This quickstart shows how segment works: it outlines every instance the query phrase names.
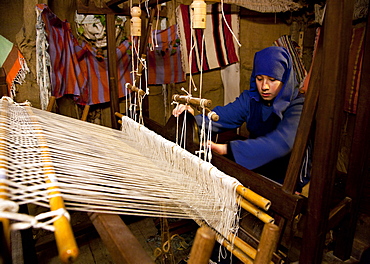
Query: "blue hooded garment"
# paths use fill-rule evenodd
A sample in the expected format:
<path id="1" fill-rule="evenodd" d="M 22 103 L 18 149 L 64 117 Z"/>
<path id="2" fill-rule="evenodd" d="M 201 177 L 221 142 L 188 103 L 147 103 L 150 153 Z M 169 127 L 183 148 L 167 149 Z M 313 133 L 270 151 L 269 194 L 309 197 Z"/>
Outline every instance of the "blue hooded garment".
<path id="1" fill-rule="evenodd" d="M 244 90 L 240 96 L 233 102 L 224 106 L 219 106 L 212 109 L 220 116 L 219 121 L 213 123 L 213 132 L 221 132 L 239 127 L 245 122 L 250 135 L 249 139 L 231 141 L 229 146 L 231 150 L 235 162 L 251 170 L 257 169 L 260 167 L 289 155 L 292 149 L 297 129 L 303 106 L 304 99 L 303 95 L 299 93 L 298 85 L 293 68 L 291 57 L 285 48 L 272 46 L 264 49 L 256 53 L 254 59 L 254 65 L 250 80 L 250 86 L 249 90 Z M 257 89 L 256 80 L 256 75 L 266 75 L 275 78 L 283 83 L 282 88 L 270 106 L 266 104 L 260 95 Z M 201 116 L 195 116 L 199 125 L 202 118 Z M 280 174 L 285 175 L 285 171 Z M 270 168 L 274 170 L 278 168 Z"/>

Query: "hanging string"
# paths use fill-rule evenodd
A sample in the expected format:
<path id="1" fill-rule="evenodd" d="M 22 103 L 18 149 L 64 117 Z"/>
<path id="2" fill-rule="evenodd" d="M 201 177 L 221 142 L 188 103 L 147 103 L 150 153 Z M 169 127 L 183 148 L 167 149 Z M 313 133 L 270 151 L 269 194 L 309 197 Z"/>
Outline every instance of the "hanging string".
<path id="1" fill-rule="evenodd" d="M 242 46 L 235 34 L 229 25 L 226 19 L 224 12 L 224 0 L 221 0 L 221 10 L 223 19 L 227 27 L 232 35 L 234 39 L 237 43 L 240 48 Z"/>

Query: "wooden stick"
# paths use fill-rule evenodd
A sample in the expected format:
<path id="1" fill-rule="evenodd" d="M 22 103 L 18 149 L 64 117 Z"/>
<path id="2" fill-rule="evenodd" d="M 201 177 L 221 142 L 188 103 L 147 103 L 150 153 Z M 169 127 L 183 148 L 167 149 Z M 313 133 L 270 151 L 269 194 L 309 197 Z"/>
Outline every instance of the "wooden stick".
<path id="1" fill-rule="evenodd" d="M 60 216 L 53 224 L 55 228 L 55 232 L 54 233 L 58 249 L 60 259 L 64 263 L 69 263 L 74 261 L 77 259 L 79 252 L 69 220 L 65 215 Z M 50 183 L 56 183 L 54 168 L 51 164 L 52 162 L 50 156 L 49 150 L 46 144 L 46 140 L 43 136 L 41 129 L 35 125 L 35 129 L 38 139 L 41 151 L 41 158 L 43 163 L 43 167 L 45 175 L 45 182 L 49 184 Z M 55 189 L 59 188 L 55 185 L 47 188 L 50 192 L 49 193 L 50 196 L 54 196 L 49 199 L 50 210 L 55 211 L 59 209 L 65 209 L 64 202 L 60 192 Z M 32 113 L 31 109 L 27 106 L 27 111 L 32 119 Z M 36 120 L 33 120 L 34 124 L 38 124 Z"/>
<path id="2" fill-rule="evenodd" d="M 257 254 L 255 258 L 254 264 L 265 264 L 271 262 L 272 257 L 277 247 L 277 246 L 279 239 L 280 230 L 278 226 L 274 224 L 268 223 L 264 225 L 259 245 L 257 250 Z"/>
<path id="3" fill-rule="evenodd" d="M 250 189 L 243 186 L 244 185 L 238 185 L 236 189 L 237 193 L 241 195 L 242 197 L 256 205 L 266 211 L 270 208 L 271 204 L 271 201 L 265 198 L 254 192 Z"/>
<path id="4" fill-rule="evenodd" d="M 51 112 L 56 101 L 56 97 L 55 96 L 51 96 L 49 99 L 49 103 L 46 110 L 47 111 Z"/>
<path id="5" fill-rule="evenodd" d="M 208 264 L 215 242 L 215 233 L 207 226 L 202 226 L 197 230 L 193 245 L 191 249 L 190 256 L 188 263 L 191 264 Z"/>
<path id="6" fill-rule="evenodd" d="M 88 112 L 89 114 L 90 105 L 85 105 L 81 119 L 82 121 L 86 121 L 87 120 Z"/>
<path id="7" fill-rule="evenodd" d="M 204 99 L 182 95 L 174 94 L 172 98 L 173 100 L 174 101 L 183 104 L 189 104 L 194 106 L 207 107 L 211 107 L 212 103 L 212 101 L 207 99 Z"/>
<path id="8" fill-rule="evenodd" d="M 174 94 L 172 98 L 173 100 L 174 101 L 183 104 L 187 104 L 191 105 L 195 107 L 200 107 L 206 110 L 206 115 L 213 111 L 208 108 L 212 106 L 212 101 L 208 99 L 203 99 L 189 96 L 183 95 Z M 212 121 L 218 121 L 219 119 L 219 117 L 214 111 L 213 114 L 211 117 Z"/>

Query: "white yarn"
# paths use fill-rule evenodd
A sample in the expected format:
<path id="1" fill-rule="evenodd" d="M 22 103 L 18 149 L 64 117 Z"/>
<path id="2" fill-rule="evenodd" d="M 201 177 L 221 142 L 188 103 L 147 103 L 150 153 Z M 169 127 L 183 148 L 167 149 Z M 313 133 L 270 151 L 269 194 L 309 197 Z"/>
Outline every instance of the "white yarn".
<path id="1" fill-rule="evenodd" d="M 47 208 L 51 192 L 46 189 L 55 184 L 61 193 L 67 209 L 79 211 L 173 217 L 180 218 L 191 218 L 199 222 L 205 222 L 225 237 L 236 228 L 238 212 L 236 186 L 240 184 L 237 180 L 226 175 L 209 163 L 200 159 L 174 143 L 167 140 L 127 117 L 122 118 L 122 132 L 109 128 L 29 107 L 12 104 L 1 100 L 1 108 L 8 103 L 7 116 L 2 124 L 6 131 L 7 154 L 0 157 L 4 162 L 7 178 L 2 180 L 6 186 L 9 199 L 20 204 L 33 203 Z M 46 143 L 57 182 L 46 184 L 44 168 L 45 164 L 40 158 L 40 136 L 40 132 Z M 28 113 L 30 108 L 34 114 Z"/>

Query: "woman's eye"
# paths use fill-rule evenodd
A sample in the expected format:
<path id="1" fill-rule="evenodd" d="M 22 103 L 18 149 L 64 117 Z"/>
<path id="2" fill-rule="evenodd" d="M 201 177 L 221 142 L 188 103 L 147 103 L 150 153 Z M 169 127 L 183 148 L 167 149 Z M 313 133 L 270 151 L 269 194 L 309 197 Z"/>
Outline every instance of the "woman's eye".
<path id="1" fill-rule="evenodd" d="M 271 80 L 272 82 L 277 80 L 274 78 L 270 78 L 270 82 Z"/>

